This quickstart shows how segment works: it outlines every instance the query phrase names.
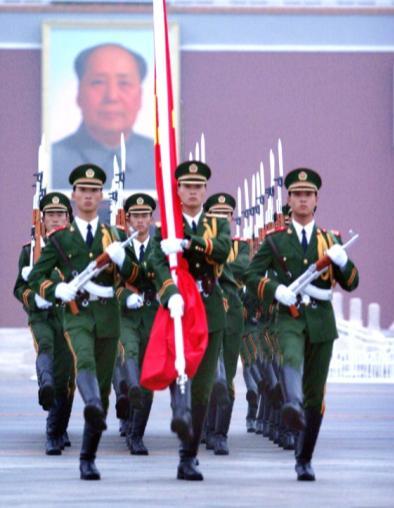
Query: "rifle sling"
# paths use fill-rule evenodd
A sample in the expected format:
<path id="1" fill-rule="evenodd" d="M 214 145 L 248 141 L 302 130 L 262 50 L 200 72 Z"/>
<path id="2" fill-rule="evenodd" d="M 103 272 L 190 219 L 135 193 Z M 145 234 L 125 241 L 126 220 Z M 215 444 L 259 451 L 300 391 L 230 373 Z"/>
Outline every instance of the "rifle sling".
<path id="1" fill-rule="evenodd" d="M 272 252 L 275 258 L 281 267 L 284 273 L 289 280 L 290 283 L 292 276 L 292 275 L 285 261 L 281 255 L 280 254 L 276 245 L 271 236 L 267 235 L 266 240 L 271 249 Z"/>
<path id="2" fill-rule="evenodd" d="M 74 277 L 79 274 L 78 273 L 78 272 L 73 265 L 61 246 L 57 239 L 53 236 L 52 235 L 49 239 L 49 240 L 55 248 L 62 260 L 70 271 L 73 277 Z"/>

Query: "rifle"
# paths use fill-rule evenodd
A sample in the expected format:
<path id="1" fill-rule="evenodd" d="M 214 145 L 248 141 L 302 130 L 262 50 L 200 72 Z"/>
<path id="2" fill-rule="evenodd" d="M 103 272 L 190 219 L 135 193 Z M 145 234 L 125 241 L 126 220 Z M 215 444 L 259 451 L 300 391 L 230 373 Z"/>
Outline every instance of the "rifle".
<path id="1" fill-rule="evenodd" d="M 306 271 L 288 286 L 294 293 L 299 294 L 301 293 L 303 289 L 316 279 L 327 270 L 332 262 L 328 255 L 325 255 L 308 267 Z M 352 243 L 358 239 L 359 234 L 353 234 L 349 240 L 343 245 L 343 248 L 346 249 L 350 247 Z M 291 305 L 289 308 L 291 315 L 295 318 L 299 317 L 299 312 L 296 305 Z"/>
<path id="2" fill-rule="evenodd" d="M 124 195 L 125 169 L 125 148 L 123 135 L 122 133 L 121 142 L 121 168 L 120 168 L 115 154 L 113 164 L 113 170 L 114 170 L 110 193 L 109 194 L 111 201 L 111 205 L 110 222 L 112 226 L 117 226 L 123 229 L 126 229 L 126 221 L 125 212 L 123 207 Z"/>
<path id="3" fill-rule="evenodd" d="M 278 141 L 278 165 L 279 169 L 278 173 L 278 177 L 274 179 L 277 185 L 276 213 L 275 222 L 275 228 L 281 228 L 285 226 L 285 218 L 282 209 L 282 190 L 284 181 L 283 178 L 283 159 L 282 144 L 280 138 Z"/>
<path id="4" fill-rule="evenodd" d="M 41 219 L 40 204 L 41 199 L 45 196 L 46 192 L 45 183 L 45 179 L 46 165 L 45 161 L 46 157 L 45 144 L 45 139 L 43 134 L 38 153 L 38 169 L 34 176 L 36 177 L 35 188 L 35 192 L 33 198 L 33 211 L 32 216 L 31 239 L 30 262 L 30 266 L 31 268 L 41 255 L 41 241 L 43 234 L 43 228 Z"/>
<path id="5" fill-rule="evenodd" d="M 108 254 L 105 251 L 101 254 L 94 260 L 80 273 L 73 278 L 70 282 L 75 288 L 77 292 L 88 288 L 86 287 L 93 278 L 97 276 L 107 267 L 111 260 Z M 128 239 L 121 243 L 121 248 L 126 248 L 131 242 L 138 234 L 138 231 L 134 231 L 128 238 Z M 79 311 L 78 307 L 75 301 L 69 302 L 71 313 L 77 315 Z"/>

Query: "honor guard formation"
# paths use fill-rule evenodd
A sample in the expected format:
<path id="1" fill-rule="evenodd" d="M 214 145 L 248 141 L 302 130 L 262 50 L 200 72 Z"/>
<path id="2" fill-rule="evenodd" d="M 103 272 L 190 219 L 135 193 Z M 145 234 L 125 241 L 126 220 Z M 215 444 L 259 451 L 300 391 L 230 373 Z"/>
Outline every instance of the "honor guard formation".
<path id="1" fill-rule="evenodd" d="M 122 170 L 113 177 L 109 206 L 103 195 L 108 170 L 93 163 L 78 165 L 69 174 L 71 201 L 61 192 L 45 193 L 43 174 L 37 173 L 31 241 L 22 247 L 14 293 L 26 312 L 35 347 L 39 405 L 47 412 L 45 454 L 62 455 L 71 444 L 67 432 L 76 386 L 85 404 L 79 467 L 81 480 L 100 480 L 95 461 L 106 422 L 112 385 L 120 435 L 132 455 L 150 455 L 143 439 L 154 397 L 154 389 L 170 389 L 172 416 L 168 426 L 179 438 L 178 480 L 203 481 L 198 454 L 201 445 L 221 457 L 231 453 L 228 438 L 235 397 L 234 380 L 240 358 L 246 387 L 246 432 L 260 434 L 295 454 L 296 478 L 300 481 L 315 481 L 312 459 L 324 412 L 324 395 L 334 341 L 338 336 L 331 299 L 335 284 L 350 292 L 358 286 L 358 272 L 347 252 L 338 232 L 320 227 L 314 220 L 322 181 L 317 171 L 300 167 L 271 183 L 268 199 L 281 192 L 283 183 L 288 193 L 287 204 L 270 212 L 251 234 L 240 237 L 240 215 L 247 225 L 249 213 L 264 215 L 264 198 L 244 207 L 227 191 L 208 195 L 208 186 L 213 170 L 202 160 L 188 160 L 176 166 L 174 187 L 180 210 L 175 232 L 165 221 L 161 207 L 161 223 L 154 225 L 155 199 L 141 191 L 123 197 Z M 109 225 L 100 221 L 99 214 L 110 216 Z M 238 235 L 231 237 L 231 226 L 235 220 Z"/>

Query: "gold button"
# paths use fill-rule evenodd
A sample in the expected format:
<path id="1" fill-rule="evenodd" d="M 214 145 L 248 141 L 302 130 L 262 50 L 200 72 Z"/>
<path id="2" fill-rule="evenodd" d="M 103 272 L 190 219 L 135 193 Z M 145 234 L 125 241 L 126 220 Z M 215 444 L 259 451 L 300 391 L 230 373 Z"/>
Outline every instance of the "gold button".
<path id="1" fill-rule="evenodd" d="M 285 255 L 283 258 L 284 263 L 285 262 L 287 261 L 287 257 Z"/>
<path id="2" fill-rule="evenodd" d="M 200 263 L 196 263 L 195 267 L 196 265 L 196 268 L 198 268 L 200 267 Z"/>
<path id="3" fill-rule="evenodd" d="M 93 258 L 93 254 L 91 251 L 89 254 L 90 259 L 91 258 Z"/>
<path id="4" fill-rule="evenodd" d="M 308 259 L 305 258 L 303 262 L 304 262 L 305 265 L 309 264 L 308 263 Z"/>
<path id="5" fill-rule="evenodd" d="M 71 258 L 72 256 L 72 254 L 68 254 L 68 257 Z"/>

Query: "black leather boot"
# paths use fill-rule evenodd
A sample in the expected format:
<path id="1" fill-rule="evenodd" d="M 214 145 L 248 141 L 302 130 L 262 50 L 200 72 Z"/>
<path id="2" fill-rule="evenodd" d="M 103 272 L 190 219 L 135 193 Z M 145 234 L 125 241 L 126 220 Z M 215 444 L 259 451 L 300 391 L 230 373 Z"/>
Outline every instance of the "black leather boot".
<path id="1" fill-rule="evenodd" d="M 218 359 L 216 374 L 215 380 L 212 389 L 212 395 L 217 405 L 221 406 L 225 406 L 230 403 L 230 399 L 228 391 L 226 374 L 225 369 L 224 360 L 221 354 Z"/>
<path id="2" fill-rule="evenodd" d="M 91 427 L 97 431 L 102 431 L 106 429 L 105 414 L 102 404 L 99 386 L 96 376 L 92 372 L 85 370 L 78 371 L 77 380 L 77 385 L 85 405 L 84 412 L 84 416 L 85 420 Z"/>
<path id="3" fill-rule="evenodd" d="M 283 365 L 279 372 L 279 376 L 284 402 L 282 410 L 283 423 L 290 429 L 294 431 L 302 431 L 305 427 L 305 418 L 302 406 L 302 401 L 303 397 L 302 392 L 302 375 L 300 371 L 288 365 Z"/>
<path id="4" fill-rule="evenodd" d="M 247 390 L 246 395 L 246 399 L 248 403 L 248 409 L 246 417 L 246 430 L 250 433 L 255 432 L 256 428 L 256 416 L 258 405 L 258 392 L 257 385 L 252 375 L 250 366 L 243 366 L 243 375 L 245 383 Z"/>
<path id="5" fill-rule="evenodd" d="M 95 429 L 87 423 L 85 423 L 82 441 L 82 444 L 80 456 L 80 478 L 83 480 L 100 480 L 100 474 L 95 464 L 96 453 L 102 432 Z"/>
<path id="6" fill-rule="evenodd" d="M 62 400 L 59 398 L 54 401 L 48 413 L 46 424 L 46 449 L 45 453 L 48 455 L 61 455 L 62 451 L 62 443 L 59 423 L 61 411 Z"/>
<path id="7" fill-rule="evenodd" d="M 265 396 L 262 394 L 260 394 L 258 408 L 256 416 L 256 423 L 255 430 L 256 434 L 261 434 L 263 433 L 264 419 L 264 406 Z"/>
<path id="8" fill-rule="evenodd" d="M 204 424 L 206 450 L 214 450 L 215 446 L 216 436 L 217 416 L 219 412 L 219 406 L 216 401 L 215 395 L 212 391 L 208 406 L 206 418 Z"/>
<path id="9" fill-rule="evenodd" d="M 184 391 L 182 392 L 180 385 L 175 381 L 170 385 L 171 403 L 172 412 L 173 414 L 171 422 L 171 431 L 177 434 L 179 439 L 183 442 L 191 441 L 193 437 L 191 406 L 191 382 L 189 379 L 184 386 Z"/>
<path id="10" fill-rule="evenodd" d="M 180 448 L 180 460 L 177 471 L 177 479 L 181 479 L 191 481 L 203 481 L 203 476 L 198 467 L 197 455 L 203 427 L 206 415 L 207 407 L 205 404 L 194 404 L 192 408 L 192 417 L 193 439 L 187 442 L 182 442 Z"/>
<path id="11" fill-rule="evenodd" d="M 62 399 L 60 419 L 59 426 L 59 431 L 61 435 L 61 443 L 62 451 L 66 447 L 71 447 L 71 443 L 68 435 L 67 430 L 71 414 L 74 396 L 73 390 L 70 394 L 66 395 Z"/>
<path id="12" fill-rule="evenodd" d="M 123 367 L 120 356 L 117 356 L 113 373 L 112 382 L 113 387 L 115 392 L 116 400 L 115 406 L 116 412 L 116 417 L 121 420 L 124 420 L 128 418 L 129 406 L 128 393 L 128 389 Z"/>
<path id="13" fill-rule="evenodd" d="M 45 353 L 39 353 L 36 359 L 36 369 L 39 388 L 38 397 L 39 403 L 46 411 L 50 409 L 54 402 L 55 396 L 54 382 L 53 375 L 53 359 L 49 354 Z"/>
<path id="14" fill-rule="evenodd" d="M 297 475 L 297 480 L 302 481 L 315 481 L 315 475 L 311 463 L 313 453 L 319 432 L 322 420 L 322 415 L 320 410 L 313 408 L 305 409 L 306 428 L 298 435 L 296 447 L 296 464 L 295 468 Z"/>
<path id="15" fill-rule="evenodd" d="M 139 383 L 139 369 L 137 364 L 133 358 L 127 358 L 124 363 L 124 367 L 126 376 L 126 380 L 128 387 L 128 396 L 130 403 L 133 408 L 140 409 L 143 407 L 143 393 Z"/>
<path id="16" fill-rule="evenodd" d="M 234 400 L 231 400 L 229 405 L 224 407 L 218 407 L 218 412 L 216 422 L 215 442 L 214 449 L 214 455 L 229 455 L 228 441 L 227 441 L 233 408 Z"/>
<path id="17" fill-rule="evenodd" d="M 143 441 L 143 437 L 151 409 L 153 398 L 153 393 L 145 393 L 142 400 L 142 409 L 133 409 L 133 416 L 131 424 L 131 427 L 127 442 L 131 455 L 148 455 L 149 453 Z"/>

